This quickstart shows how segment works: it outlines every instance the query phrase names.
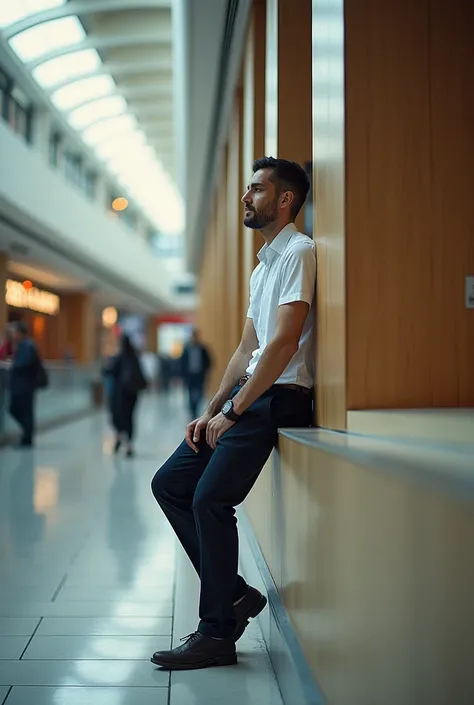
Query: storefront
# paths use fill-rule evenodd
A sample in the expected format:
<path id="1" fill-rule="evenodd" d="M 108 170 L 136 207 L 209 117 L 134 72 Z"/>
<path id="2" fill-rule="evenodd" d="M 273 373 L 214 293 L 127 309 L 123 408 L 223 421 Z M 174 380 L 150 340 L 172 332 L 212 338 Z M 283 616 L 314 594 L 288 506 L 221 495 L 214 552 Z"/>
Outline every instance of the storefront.
<path id="1" fill-rule="evenodd" d="M 61 308 L 61 300 L 58 294 L 40 289 L 30 281 L 21 282 L 8 278 L 5 284 L 5 299 L 7 307 L 7 322 L 21 321 L 25 322 L 44 359 L 60 359 L 65 356 L 66 350 L 62 349 L 60 312 Z"/>

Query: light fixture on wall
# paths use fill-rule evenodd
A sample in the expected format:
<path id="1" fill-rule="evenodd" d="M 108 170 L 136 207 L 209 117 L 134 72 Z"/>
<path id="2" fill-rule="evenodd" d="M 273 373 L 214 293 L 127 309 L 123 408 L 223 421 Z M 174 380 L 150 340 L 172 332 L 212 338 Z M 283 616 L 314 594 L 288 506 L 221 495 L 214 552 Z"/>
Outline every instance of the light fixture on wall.
<path id="1" fill-rule="evenodd" d="M 125 210 L 128 206 L 128 201 L 126 198 L 122 197 L 118 197 L 113 200 L 112 205 L 113 210 L 117 211 L 121 211 Z"/>
<path id="2" fill-rule="evenodd" d="M 102 322 L 104 327 L 107 328 L 112 329 L 115 325 L 117 321 L 118 317 L 117 308 L 110 306 L 104 309 L 102 313 Z"/>

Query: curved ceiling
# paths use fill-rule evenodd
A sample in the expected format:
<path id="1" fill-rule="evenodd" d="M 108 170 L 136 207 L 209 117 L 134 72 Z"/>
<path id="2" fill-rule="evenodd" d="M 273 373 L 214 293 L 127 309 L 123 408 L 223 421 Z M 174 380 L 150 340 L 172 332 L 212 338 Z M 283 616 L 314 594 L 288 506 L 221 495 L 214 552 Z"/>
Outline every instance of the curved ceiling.
<path id="1" fill-rule="evenodd" d="M 1 34 L 54 105 L 97 155 L 158 230 L 167 234 L 181 234 L 184 228 L 184 213 L 182 199 L 175 182 L 174 91 L 171 0 L 11 0 L 0 0 L 0 30 Z"/>

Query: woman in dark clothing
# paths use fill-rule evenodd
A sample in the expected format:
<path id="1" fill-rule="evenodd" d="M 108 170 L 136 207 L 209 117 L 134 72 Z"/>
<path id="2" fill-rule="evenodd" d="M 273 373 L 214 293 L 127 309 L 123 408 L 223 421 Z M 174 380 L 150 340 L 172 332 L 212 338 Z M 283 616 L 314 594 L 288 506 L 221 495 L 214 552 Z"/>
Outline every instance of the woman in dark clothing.
<path id="1" fill-rule="evenodd" d="M 134 412 L 139 392 L 146 388 L 146 382 L 137 353 L 128 336 L 124 334 L 121 341 L 121 349 L 119 353 L 114 359 L 109 373 L 113 379 L 112 404 L 112 419 L 116 434 L 116 440 L 114 448 L 116 454 L 119 450 L 124 439 L 127 443 L 127 457 L 132 457 L 134 453 L 133 446 L 133 436 L 134 426 L 133 422 Z"/>

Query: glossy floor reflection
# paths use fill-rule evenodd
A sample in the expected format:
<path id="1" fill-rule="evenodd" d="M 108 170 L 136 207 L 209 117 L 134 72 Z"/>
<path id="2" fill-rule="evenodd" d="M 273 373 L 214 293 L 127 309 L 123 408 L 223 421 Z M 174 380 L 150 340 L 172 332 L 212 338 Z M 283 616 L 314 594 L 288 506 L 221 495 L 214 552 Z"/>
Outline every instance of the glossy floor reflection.
<path id="1" fill-rule="evenodd" d="M 138 424 L 137 455 L 133 460 L 112 457 L 113 438 L 103 413 L 39 436 L 35 451 L 0 450 L 0 705 L 217 705 L 224 702 L 228 705 L 281 705 L 280 696 L 258 625 L 253 624 L 239 644 L 239 666 L 170 675 L 153 667 L 148 658 L 154 650 L 165 648 L 195 627 L 198 583 L 150 492 L 150 480 L 155 470 L 181 439 L 186 419 L 180 396 L 166 401 L 151 396 L 141 401 Z"/>

